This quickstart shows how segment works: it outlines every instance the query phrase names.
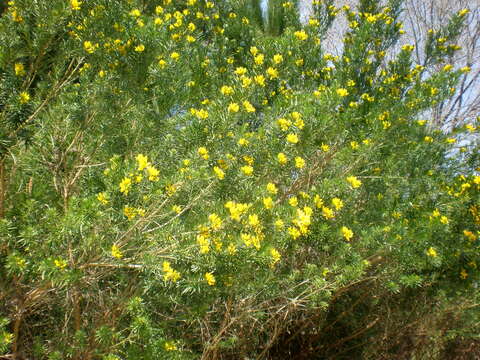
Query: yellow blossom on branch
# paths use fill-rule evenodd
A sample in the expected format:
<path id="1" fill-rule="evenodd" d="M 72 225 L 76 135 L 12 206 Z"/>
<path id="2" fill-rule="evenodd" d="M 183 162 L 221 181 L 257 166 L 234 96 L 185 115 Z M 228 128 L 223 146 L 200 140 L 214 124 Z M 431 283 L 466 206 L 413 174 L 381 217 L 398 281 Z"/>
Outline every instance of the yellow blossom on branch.
<path id="1" fill-rule="evenodd" d="M 289 134 L 288 134 L 286 138 L 287 142 L 294 144 L 297 144 L 299 140 L 297 135 L 292 133 L 291 133 Z"/>
<path id="2" fill-rule="evenodd" d="M 354 189 L 360 187 L 362 184 L 363 183 L 354 176 L 349 176 L 351 177 L 347 177 L 346 180 Z"/>
<path id="3" fill-rule="evenodd" d="M 428 256 L 433 257 L 437 257 L 437 251 L 432 247 L 430 247 L 426 252 Z"/>
<path id="4" fill-rule="evenodd" d="M 77 11 L 81 9 L 80 7 L 82 3 L 83 2 L 81 2 L 77 0 L 70 0 L 70 4 L 72 9 L 73 10 Z"/>
<path id="5" fill-rule="evenodd" d="M 119 186 L 120 188 L 120 192 L 124 194 L 124 195 L 128 195 L 129 191 L 131 187 L 132 182 L 131 178 L 127 177 L 126 177 L 120 182 Z"/>
<path id="6" fill-rule="evenodd" d="M 181 276 L 180 273 L 172 268 L 170 262 L 166 261 L 164 261 L 162 265 L 162 269 L 164 273 L 164 275 L 163 276 L 165 281 L 171 281 L 175 283 L 175 282 L 179 280 Z"/>
<path id="7" fill-rule="evenodd" d="M 19 94 L 19 100 L 21 104 L 25 104 L 29 102 L 30 100 L 30 95 L 26 92 L 24 91 Z"/>
<path id="8" fill-rule="evenodd" d="M 288 161 L 288 160 L 287 156 L 283 153 L 279 153 L 277 154 L 277 158 L 278 162 L 282 165 L 285 165 Z"/>
<path id="9" fill-rule="evenodd" d="M 308 35 L 305 31 L 301 30 L 303 31 L 298 31 L 294 32 L 294 35 L 298 40 L 303 41 L 307 40 L 308 39 Z"/>
<path id="10" fill-rule="evenodd" d="M 146 169 L 148 174 L 148 179 L 151 181 L 158 181 L 159 179 L 159 172 L 156 168 L 152 166 L 148 166 Z"/>
<path id="11" fill-rule="evenodd" d="M 353 231 L 347 227 L 345 226 L 344 225 L 341 229 L 342 234 L 344 238 L 348 241 L 350 241 L 352 239 L 353 235 Z"/>
<path id="12" fill-rule="evenodd" d="M 15 75 L 17 76 L 21 76 L 25 75 L 25 71 L 24 66 L 22 63 L 15 63 L 14 67 Z"/>
<path id="13" fill-rule="evenodd" d="M 124 256 L 117 245 L 112 245 L 111 250 L 111 255 L 115 258 L 120 259 Z"/>
<path id="14" fill-rule="evenodd" d="M 206 272 L 204 276 L 205 279 L 208 285 L 213 286 L 215 285 L 216 281 L 215 277 L 214 276 L 211 272 Z"/>

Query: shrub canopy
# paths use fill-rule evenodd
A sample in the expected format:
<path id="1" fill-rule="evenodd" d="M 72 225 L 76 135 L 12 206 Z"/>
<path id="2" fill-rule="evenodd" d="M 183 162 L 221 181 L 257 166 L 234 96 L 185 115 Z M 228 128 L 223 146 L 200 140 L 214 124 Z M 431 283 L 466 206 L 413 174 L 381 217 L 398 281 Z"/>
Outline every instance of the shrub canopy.
<path id="1" fill-rule="evenodd" d="M 305 355 L 369 358 L 397 351 L 390 337 L 426 323 L 453 336 L 466 336 L 476 328 L 467 320 L 476 309 L 480 224 L 480 182 L 475 123 L 448 131 L 432 128 L 426 114 L 432 105 L 449 97 L 468 67 L 447 61 L 458 48 L 454 42 L 469 11 L 462 11 L 431 32 L 425 50 L 412 45 L 395 46 L 404 31 L 398 19 L 402 1 L 361 0 L 357 9 L 335 7 L 332 0 L 314 2 L 314 16 L 302 27 L 293 1 L 270 6 L 271 21 L 264 25 L 256 1 L 204 1 L 18 0 L 9 2 L 0 19 L 0 263 L 2 332 L 0 350 L 37 359 L 150 359 L 289 358 L 296 350 Z M 323 37 L 336 16 L 345 16 L 349 25 L 339 57 L 324 51 Z M 412 51 L 425 51 L 425 64 L 412 64 Z M 431 67 L 443 63 L 443 71 L 431 73 Z"/>

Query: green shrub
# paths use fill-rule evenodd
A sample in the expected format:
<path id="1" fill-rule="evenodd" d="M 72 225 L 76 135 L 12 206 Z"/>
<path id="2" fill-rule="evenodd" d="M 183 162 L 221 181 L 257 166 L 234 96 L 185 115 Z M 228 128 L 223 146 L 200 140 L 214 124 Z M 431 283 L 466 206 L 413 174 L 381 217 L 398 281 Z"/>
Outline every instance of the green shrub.
<path id="1" fill-rule="evenodd" d="M 264 32 L 257 5 L 249 1 L 52 1 L 12 0 L 0 19 L 0 182 L 1 296 L 0 351 L 40 359 L 152 359 L 283 358 L 294 357 L 377 358 L 407 352 L 392 337 L 417 339 L 408 351 L 409 356 L 439 357 L 451 341 L 473 336 L 479 325 L 463 320 L 476 313 L 480 224 L 480 182 L 475 123 L 445 132 L 431 127 L 423 115 L 436 103 L 448 98 L 467 67 L 452 67 L 446 63 L 468 12 L 462 10 L 432 36 L 425 51 L 427 61 L 423 66 L 412 63 L 413 45 L 394 47 L 403 31 L 398 19 L 402 2 L 361 1 L 358 10 L 334 8 L 333 2 L 315 2 L 315 17 L 302 28 L 293 2 L 276 3 L 270 8 L 275 14 Z M 350 24 L 340 57 L 325 52 L 321 41 L 333 19 L 344 13 Z M 445 62 L 443 71 L 431 73 L 429 66 Z M 467 133 L 471 141 L 458 141 Z"/>

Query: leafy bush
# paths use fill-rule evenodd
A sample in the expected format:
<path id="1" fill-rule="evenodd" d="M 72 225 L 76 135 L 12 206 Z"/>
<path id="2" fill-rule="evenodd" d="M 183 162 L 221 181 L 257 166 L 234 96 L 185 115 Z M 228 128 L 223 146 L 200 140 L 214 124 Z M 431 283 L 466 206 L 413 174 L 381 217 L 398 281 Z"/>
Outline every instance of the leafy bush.
<path id="1" fill-rule="evenodd" d="M 435 103 L 447 98 L 467 67 L 448 65 L 448 56 L 457 49 L 454 41 L 469 11 L 462 11 L 433 33 L 425 51 L 425 65 L 412 64 L 413 45 L 394 48 L 403 31 L 398 19 L 402 2 L 394 0 L 382 5 L 372 0 L 361 0 L 358 10 L 334 8 L 332 1 L 314 2 L 315 16 L 302 28 L 293 1 L 271 7 L 275 15 L 264 31 L 257 3 L 249 1 L 117 1 L 10 0 L 0 20 L 1 119 L 0 157 L 1 316 L 0 349 L 19 358 L 22 354 L 37 359 L 171 359 L 352 357 L 375 358 L 404 354 L 436 358 L 454 341 L 474 335 L 479 325 L 465 320 L 477 313 L 480 218 L 480 176 L 475 123 L 447 132 L 432 128 L 423 116 Z M 351 26 L 343 41 L 343 57 L 325 53 L 321 43 L 329 24 L 343 13 Z M 428 66 L 445 62 L 443 71 L 431 74 Z"/>

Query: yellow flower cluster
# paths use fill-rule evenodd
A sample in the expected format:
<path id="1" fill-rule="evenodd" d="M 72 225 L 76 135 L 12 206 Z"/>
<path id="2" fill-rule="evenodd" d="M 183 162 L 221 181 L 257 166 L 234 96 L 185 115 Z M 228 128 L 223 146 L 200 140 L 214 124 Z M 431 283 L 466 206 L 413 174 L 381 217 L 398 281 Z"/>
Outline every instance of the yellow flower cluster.
<path id="1" fill-rule="evenodd" d="M 350 241 L 354 235 L 352 230 L 345 226 L 344 225 L 341 229 L 342 234 L 344 238 L 348 241 Z"/>
<path id="2" fill-rule="evenodd" d="M 214 286 L 216 282 L 215 276 L 210 272 L 206 272 L 204 275 L 205 280 L 209 286 Z"/>
<path id="3" fill-rule="evenodd" d="M 123 214 L 130 220 L 134 219 L 137 216 L 144 217 L 145 215 L 145 211 L 144 209 L 131 207 L 127 205 L 125 205 L 123 210 Z"/>
<path id="4" fill-rule="evenodd" d="M 163 276 L 165 281 L 170 281 L 174 282 L 174 283 L 180 279 L 181 275 L 180 273 L 172 268 L 170 262 L 166 261 L 164 261 L 162 265 L 162 269 L 164 273 L 164 275 Z"/>
<path id="5" fill-rule="evenodd" d="M 349 176 L 351 177 L 347 177 L 346 180 L 351 186 L 351 187 L 355 189 L 361 186 L 362 184 L 363 183 L 354 176 Z"/>
<path id="6" fill-rule="evenodd" d="M 274 267 L 280 260 L 281 259 L 281 255 L 278 250 L 274 249 L 276 248 L 271 248 L 269 252 L 272 259 L 270 265 L 272 267 Z"/>
<path id="7" fill-rule="evenodd" d="M 21 63 L 15 63 L 14 67 L 15 75 L 17 76 L 21 76 L 25 75 L 25 69 L 23 64 Z"/>
<path id="8" fill-rule="evenodd" d="M 114 244 L 111 248 L 111 255 L 115 258 L 120 259 L 124 256 L 123 255 L 118 246 Z"/>
<path id="9" fill-rule="evenodd" d="M 313 213 L 313 208 L 306 206 L 302 209 L 297 209 L 296 219 L 295 217 L 292 221 L 296 228 L 289 228 L 289 234 L 295 239 L 302 235 L 306 235 L 308 233 L 308 229 L 311 224 L 311 216 Z"/>
<path id="10" fill-rule="evenodd" d="M 225 208 L 229 209 L 231 219 L 232 219 L 236 221 L 240 221 L 242 215 L 246 213 L 251 206 L 251 204 L 241 203 L 237 203 L 233 201 L 229 201 L 225 204 Z"/>

